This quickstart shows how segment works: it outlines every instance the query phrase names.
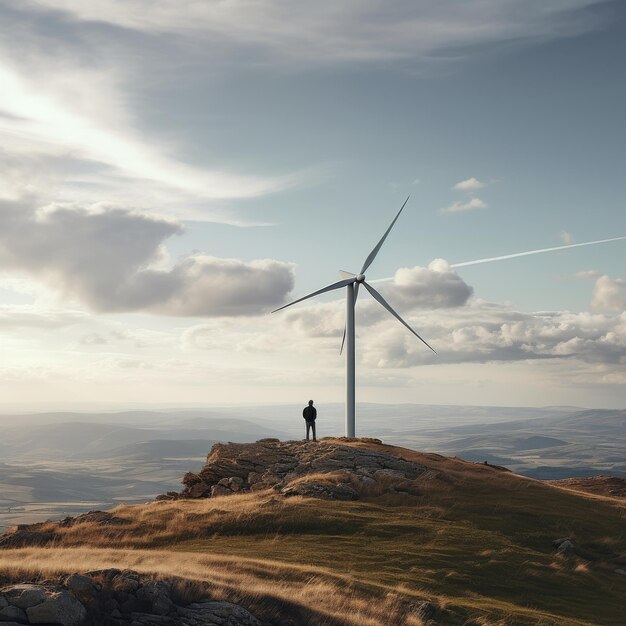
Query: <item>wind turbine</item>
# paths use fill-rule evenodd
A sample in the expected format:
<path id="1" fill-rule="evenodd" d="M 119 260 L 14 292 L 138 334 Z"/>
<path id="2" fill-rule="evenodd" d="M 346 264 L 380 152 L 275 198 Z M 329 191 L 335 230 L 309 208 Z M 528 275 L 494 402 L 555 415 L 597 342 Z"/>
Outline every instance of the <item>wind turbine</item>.
<path id="1" fill-rule="evenodd" d="M 323 293 L 346 287 L 346 320 L 341 348 L 343 352 L 344 342 L 346 346 L 346 390 L 345 427 L 346 437 L 355 437 L 355 306 L 360 284 L 392 315 L 431 350 L 436 353 L 434 349 L 413 329 L 412 329 L 373 286 L 365 281 L 365 273 L 372 264 L 386 239 L 410 198 L 408 196 L 399 211 L 382 237 L 367 257 L 359 273 L 355 274 L 339 270 L 343 280 L 332 284 L 296 300 L 277 309 L 273 313 Z"/>

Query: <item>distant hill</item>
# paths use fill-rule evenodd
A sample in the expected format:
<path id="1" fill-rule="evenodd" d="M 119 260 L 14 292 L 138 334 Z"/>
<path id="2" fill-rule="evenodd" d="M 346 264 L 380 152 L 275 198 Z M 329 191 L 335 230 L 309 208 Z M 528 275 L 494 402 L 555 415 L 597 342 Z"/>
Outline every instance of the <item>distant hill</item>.
<path id="1" fill-rule="evenodd" d="M 148 441 L 166 440 L 207 441 L 234 441 L 251 442 L 261 437 L 281 435 L 278 431 L 242 419 L 224 420 L 213 420 L 196 417 L 165 425 L 137 427 L 116 423 L 80 422 L 76 421 L 42 424 L 35 427 L 28 425 L 13 426 L 0 428 L 4 457 L 7 461 L 12 458 L 25 459 L 60 459 L 101 458 L 121 447 Z"/>
<path id="2" fill-rule="evenodd" d="M 420 446 L 474 461 L 485 461 L 503 465 L 519 473 L 536 478 L 547 479 L 603 475 L 626 476 L 626 410 L 585 410 L 567 414 L 548 415 L 543 418 L 514 420 L 484 424 L 470 424 L 423 432 Z"/>

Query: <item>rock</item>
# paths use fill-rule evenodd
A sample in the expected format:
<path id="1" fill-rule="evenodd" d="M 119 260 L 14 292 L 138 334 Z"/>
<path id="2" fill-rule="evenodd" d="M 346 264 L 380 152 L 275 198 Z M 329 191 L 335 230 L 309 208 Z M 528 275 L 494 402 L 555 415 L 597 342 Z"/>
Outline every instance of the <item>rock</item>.
<path id="1" fill-rule="evenodd" d="M 171 617 L 136 612 L 132 614 L 132 619 L 131 626 L 181 626 L 181 622 L 178 621 Z M 212 622 L 212 626 L 217 624 L 220 622 Z"/>
<path id="2" fill-rule="evenodd" d="M 152 612 L 159 615 L 166 615 L 173 608 L 173 603 L 170 596 L 171 592 L 171 586 L 163 581 L 156 580 L 145 583 L 137 592 L 137 598 L 150 606 Z"/>
<path id="3" fill-rule="evenodd" d="M 24 609 L 14 606 L 10 605 L 0 609 L 0 623 L 3 623 L 9 621 L 21 623 L 28 623 L 27 615 Z"/>
<path id="4" fill-rule="evenodd" d="M 26 613 L 31 624 L 59 624 L 63 626 L 78 626 L 86 619 L 87 615 L 85 607 L 70 593 L 66 590 L 55 593 L 42 603 L 27 609 Z"/>
<path id="5" fill-rule="evenodd" d="M 232 491 L 240 491 L 244 484 L 244 480 L 240 477 L 236 476 L 228 478 L 228 485 Z"/>
<path id="6" fill-rule="evenodd" d="M 139 576 L 136 572 L 126 570 L 113 577 L 112 582 L 112 587 L 114 591 L 128 594 L 137 590 L 140 587 Z"/>
<path id="7" fill-rule="evenodd" d="M 34 530 L 17 530 L 17 531 L 4 534 L 0 538 L 0 547 L 5 548 L 14 548 L 38 546 L 43 546 L 54 540 L 55 536 L 54 532 L 41 532 Z"/>
<path id="8" fill-rule="evenodd" d="M 74 517 L 68 517 L 59 522 L 59 527 L 71 527 L 81 523 L 85 523 L 100 526 L 116 526 L 128 524 L 127 520 L 118 517 L 107 511 L 94 510 Z"/>
<path id="9" fill-rule="evenodd" d="M 22 609 L 26 609 L 41 603 L 47 598 L 45 589 L 39 585 L 29 584 L 20 584 L 4 588 L 1 592 L 8 603 Z"/>
<path id="10" fill-rule="evenodd" d="M 137 611 L 141 608 L 138 600 L 133 595 L 129 595 L 125 601 L 120 604 L 119 611 L 125 615 L 129 615 Z"/>
<path id="11" fill-rule="evenodd" d="M 282 494 L 289 497 L 297 495 L 332 500 L 355 500 L 359 498 L 359 494 L 354 488 L 347 484 L 343 483 L 334 484 L 329 482 L 320 482 L 313 481 L 309 482 L 304 482 L 281 489 Z"/>
<path id="12" fill-rule="evenodd" d="M 249 485 L 253 485 L 261 481 L 261 474 L 257 472 L 253 471 L 249 473 L 248 478 L 248 483 Z"/>
<path id="13" fill-rule="evenodd" d="M 79 595 L 91 594 L 95 589 L 93 581 L 91 578 L 78 574 L 72 574 L 65 580 L 65 586 L 71 591 Z"/>
<path id="14" fill-rule="evenodd" d="M 565 555 L 573 553 L 575 551 L 575 547 L 573 543 L 568 539 L 562 542 L 561 542 L 557 549 L 557 552 L 561 554 L 565 554 Z"/>
<path id="15" fill-rule="evenodd" d="M 188 497 L 193 498 L 197 498 L 206 497 L 210 492 L 211 488 L 208 484 L 202 481 L 196 483 L 191 486 L 188 492 Z"/>
<path id="16" fill-rule="evenodd" d="M 5 599 L 3 595 L 0 595 L 0 609 L 4 608 L 9 605 L 8 604 L 7 600 Z"/>
<path id="17" fill-rule="evenodd" d="M 211 497 L 217 497 L 227 495 L 231 495 L 233 492 L 227 487 L 218 484 L 211 487 L 210 493 Z"/>
<path id="18" fill-rule="evenodd" d="M 371 445 L 365 446 L 347 445 L 348 439 L 328 439 L 318 442 L 316 446 L 311 446 L 301 441 L 282 442 L 274 439 L 263 439 L 254 444 L 215 444 L 207 458 L 207 463 L 199 473 L 188 473 L 183 480 L 185 487 L 180 497 L 189 498 L 229 495 L 229 492 L 256 491 L 273 488 L 288 495 L 303 494 L 303 487 L 297 486 L 303 476 L 310 474 L 348 472 L 352 474 L 351 482 L 355 484 L 357 480 L 365 487 L 373 487 L 372 479 L 376 479 L 385 491 L 400 487 L 405 491 L 412 492 L 410 486 L 395 484 L 401 481 L 413 481 L 425 473 L 427 468 L 393 454 L 377 440 L 362 440 Z M 357 491 L 345 481 L 346 486 L 331 493 L 320 488 L 307 488 L 307 496 L 352 499 Z M 351 438 L 350 442 L 362 441 Z"/>
<path id="19" fill-rule="evenodd" d="M 615 572 L 615 573 L 626 576 L 626 570 L 619 568 L 614 570 Z"/>
<path id="20" fill-rule="evenodd" d="M 219 602 L 208 601 L 191 604 L 178 610 L 178 615 L 185 619 L 193 620 L 193 623 L 198 626 L 213 626 L 218 624 L 221 626 L 262 626 L 261 622 L 244 608 L 240 606 L 226 602 Z"/>

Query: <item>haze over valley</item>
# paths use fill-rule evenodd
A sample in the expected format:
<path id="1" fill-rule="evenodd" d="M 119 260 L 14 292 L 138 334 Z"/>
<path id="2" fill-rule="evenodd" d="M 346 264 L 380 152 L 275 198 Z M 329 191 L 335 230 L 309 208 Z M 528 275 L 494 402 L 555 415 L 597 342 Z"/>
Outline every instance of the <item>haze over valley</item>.
<path id="1" fill-rule="evenodd" d="M 207 453 L 215 442 L 252 442 L 262 438 L 302 439 L 304 426 L 298 405 L 270 405 L 93 413 L 66 412 L 33 414 L 3 415 L 0 423 L 0 524 L 4 526 L 61 517 L 117 504 L 149 501 L 163 492 L 180 490 L 182 475 L 205 462 Z M 626 477 L 626 411 L 579 409 L 575 407 L 504 407 L 359 404 L 358 409 L 360 434 L 404 447 L 504 466 L 518 473 L 540 479 L 556 479 L 582 476 L 611 475 Z M 318 436 L 340 435 L 343 428 L 343 406 L 338 404 L 319 405 Z"/>

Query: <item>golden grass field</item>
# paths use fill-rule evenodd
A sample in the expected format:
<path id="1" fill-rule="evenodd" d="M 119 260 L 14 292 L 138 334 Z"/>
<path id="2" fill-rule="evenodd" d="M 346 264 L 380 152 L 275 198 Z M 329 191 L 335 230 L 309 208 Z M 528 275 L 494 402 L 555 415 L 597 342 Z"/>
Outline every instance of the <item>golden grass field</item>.
<path id="1" fill-rule="evenodd" d="M 417 480 L 413 494 L 374 495 L 355 502 L 328 501 L 295 497 L 286 499 L 270 491 L 209 499 L 162 502 L 113 508 L 113 514 L 127 522 L 119 526 L 98 526 L 88 523 L 57 529 L 58 541 L 51 547 L 0 550 L 0 577 L 9 580 L 44 577 L 59 573 L 114 567 L 178 577 L 179 592 L 193 596 L 205 592 L 243 604 L 263 618 L 286 613 L 302 624 L 419 625 L 421 619 L 410 615 L 412 604 L 428 599 L 439 607 L 445 624 L 504 625 L 626 625 L 626 577 L 614 571 L 626 567 L 626 510 L 623 500 L 566 490 L 489 467 L 388 446 L 385 450 L 425 465 L 432 469 Z M 577 544 L 577 556 L 563 557 L 556 554 L 551 541 L 568 536 Z"/>

